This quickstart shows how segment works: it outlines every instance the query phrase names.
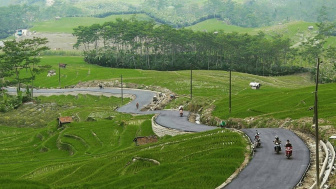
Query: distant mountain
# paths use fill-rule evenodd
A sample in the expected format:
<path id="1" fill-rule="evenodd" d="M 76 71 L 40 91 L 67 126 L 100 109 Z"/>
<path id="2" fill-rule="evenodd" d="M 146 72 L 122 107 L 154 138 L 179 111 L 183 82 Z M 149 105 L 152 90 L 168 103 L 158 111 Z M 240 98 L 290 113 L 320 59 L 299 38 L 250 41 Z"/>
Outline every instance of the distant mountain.
<path id="1" fill-rule="evenodd" d="M 86 16 L 91 15 L 101 17 L 107 16 L 113 14 L 125 14 L 144 13 L 155 19 L 159 22 L 171 25 L 175 27 L 182 27 L 189 26 L 204 20 L 211 18 L 216 18 L 229 24 L 244 27 L 258 27 L 276 24 L 280 22 L 284 22 L 296 20 L 301 20 L 311 22 L 317 22 L 322 11 L 328 21 L 336 21 L 336 11 L 333 10 L 336 5 L 336 1 L 314 0 L 230 0 L 195 0 L 191 1 L 169 0 L 140 0 L 136 1 L 132 0 L 50 0 L 0 0 L 0 6 L 17 5 L 33 5 L 42 7 L 52 9 L 51 14 L 62 16 Z"/>
<path id="2" fill-rule="evenodd" d="M 267 26 L 299 20 L 309 22 L 332 21 L 336 21 L 336 11 L 333 10 L 336 5 L 336 1 L 327 0 L 244 0 L 191 0 L 187 1 L 175 0 L 94 0 L 0 0 L 0 6 L 5 7 L 12 5 L 21 5 L 21 12 L 16 13 L 25 20 L 23 25 L 27 26 L 34 21 L 52 19 L 56 17 L 75 17 L 84 16 L 105 17 L 110 15 L 125 14 L 136 14 L 141 13 L 146 14 L 151 17 L 156 21 L 163 24 L 167 24 L 177 28 L 180 28 L 194 25 L 205 20 L 215 18 L 229 25 L 233 25 L 252 28 L 257 27 Z M 12 18 L 13 12 L 8 12 L 7 16 L 0 12 L 0 16 Z M 23 26 L 13 26 L 14 29 Z M 4 19 L 3 22 L 9 22 Z M 4 32 L 10 31 L 4 29 Z"/>
<path id="3" fill-rule="evenodd" d="M 36 4 L 41 5 L 45 5 L 46 0 L 0 0 L 0 6 L 18 5 L 38 5 Z"/>

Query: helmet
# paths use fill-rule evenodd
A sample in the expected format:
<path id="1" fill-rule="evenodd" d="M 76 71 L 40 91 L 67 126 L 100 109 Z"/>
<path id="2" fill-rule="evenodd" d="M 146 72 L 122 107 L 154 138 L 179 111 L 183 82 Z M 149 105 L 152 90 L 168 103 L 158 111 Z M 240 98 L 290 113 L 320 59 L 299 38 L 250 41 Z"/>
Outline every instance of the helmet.
<path id="1" fill-rule="evenodd" d="M 277 136 L 275 136 L 275 139 L 279 139 L 279 137 Z"/>

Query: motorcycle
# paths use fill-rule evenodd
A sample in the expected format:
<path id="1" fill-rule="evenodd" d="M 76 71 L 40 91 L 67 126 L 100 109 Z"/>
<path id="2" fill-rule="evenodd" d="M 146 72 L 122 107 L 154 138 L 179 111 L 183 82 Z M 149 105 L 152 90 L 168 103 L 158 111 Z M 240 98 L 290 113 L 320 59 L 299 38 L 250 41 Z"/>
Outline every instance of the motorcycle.
<path id="1" fill-rule="evenodd" d="M 257 146 L 258 148 L 258 142 L 255 140 L 252 145 L 252 148 L 255 153 L 256 151 Z"/>
<path id="2" fill-rule="evenodd" d="M 292 147 L 286 147 L 286 155 L 288 159 L 292 156 Z"/>
<path id="3" fill-rule="evenodd" d="M 180 110 L 180 117 L 183 117 L 183 110 Z"/>
<path id="4" fill-rule="evenodd" d="M 279 142 L 275 142 L 275 150 L 278 155 L 281 150 L 281 147 Z"/>
<path id="5" fill-rule="evenodd" d="M 257 132 L 257 134 L 255 136 L 254 142 L 256 147 L 260 147 L 261 145 L 260 137 L 259 134 L 261 134 Z"/>

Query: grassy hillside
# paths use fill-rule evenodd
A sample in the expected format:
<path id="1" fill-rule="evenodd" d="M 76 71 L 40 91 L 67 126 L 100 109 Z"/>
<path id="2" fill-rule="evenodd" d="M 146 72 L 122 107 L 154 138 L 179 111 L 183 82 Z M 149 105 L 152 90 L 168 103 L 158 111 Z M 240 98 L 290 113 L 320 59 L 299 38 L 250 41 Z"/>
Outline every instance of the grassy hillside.
<path id="1" fill-rule="evenodd" d="M 257 35 L 260 31 L 264 32 L 267 36 L 281 35 L 286 38 L 291 39 L 293 45 L 298 44 L 306 39 L 315 35 L 317 31 L 316 23 L 311 23 L 300 21 L 286 23 L 273 26 L 264 27 L 260 28 L 245 28 L 227 24 L 223 22 L 216 19 L 210 19 L 186 28 L 189 28 L 196 31 L 201 31 L 212 32 L 222 30 L 229 33 L 231 32 L 246 33 L 253 35 Z M 117 18 L 128 19 L 134 16 L 138 19 L 143 20 L 147 20 L 152 19 L 146 15 L 142 14 L 135 15 L 128 14 L 124 15 L 117 15 L 109 16 L 105 18 L 83 17 L 70 17 L 62 18 L 58 20 L 53 20 L 35 23 L 33 27 L 29 30 L 33 31 L 45 33 L 72 33 L 74 28 L 81 26 L 89 26 L 93 24 L 102 24 L 109 21 L 113 21 Z M 336 46 L 336 37 L 329 37 L 327 45 Z M 314 30 L 308 30 L 308 26 L 314 26 Z"/>
<path id="2" fill-rule="evenodd" d="M 225 23 L 222 21 L 215 19 L 209 19 L 189 27 L 186 27 L 196 31 L 206 31 L 210 32 L 222 30 L 225 32 L 232 32 L 245 33 L 258 34 L 256 33 L 260 30 L 257 29 L 249 28 L 238 27 L 240 26 L 229 25 Z"/>
<path id="3" fill-rule="evenodd" d="M 115 21 L 116 18 L 127 19 L 129 19 L 134 16 L 138 19 L 141 20 L 145 19 L 146 20 L 150 19 L 149 17 L 143 14 L 135 15 L 128 14 L 124 15 L 115 15 L 109 16 L 105 18 L 85 17 L 69 17 L 61 18 L 58 20 L 52 20 L 40 22 L 33 24 L 34 26 L 29 30 L 34 31 L 40 32 L 55 33 L 71 33 L 73 32 L 73 28 L 75 28 L 79 26 L 90 26 L 94 24 L 102 24 L 109 21 Z"/>
<path id="4" fill-rule="evenodd" d="M 1 166 L 0 173 L 1 188 L 135 188 L 147 187 L 152 188 L 179 188 L 187 186 L 191 188 L 213 188 L 224 182 L 240 165 L 244 159 L 246 142 L 239 134 L 226 130 L 220 130 L 174 137 L 163 137 L 156 143 L 140 146 L 136 146 L 132 139 L 138 136 L 146 136 L 153 135 L 150 119 L 153 115 L 135 116 L 113 112 L 111 107 L 117 105 L 116 98 L 96 97 L 86 95 L 64 96 L 39 97 L 38 104 L 25 105 L 17 111 L 26 110 L 33 114 L 40 112 L 56 116 L 60 113 L 64 115 L 76 115 L 76 122 L 69 124 L 62 128 L 57 128 L 55 119 L 45 117 L 38 119 L 50 120 L 47 126 L 33 128 L 27 124 L 22 127 L 15 127 L 16 122 L 9 123 L 5 126 L 0 126 L 0 162 Z M 16 111 L 0 115 L 2 117 L 13 117 Z M 95 115 L 96 121 L 85 121 L 89 115 Z M 21 115 L 21 121 L 27 121 L 29 116 Z M 112 116 L 112 119 L 105 119 Z"/>
<path id="5" fill-rule="evenodd" d="M 1 113 L 0 142 L 2 146 L 0 156 L 0 181 L 3 186 L 13 186 L 31 188 L 69 188 L 73 187 L 86 188 L 139 188 L 143 187 L 156 188 L 162 188 L 171 187 L 173 182 L 175 188 L 183 188 L 187 186 L 191 188 L 214 188 L 226 180 L 243 161 L 246 143 L 239 134 L 220 130 L 174 137 L 164 137 L 159 139 L 158 143 L 141 146 L 136 146 L 133 142 L 134 137 L 152 135 L 150 119 L 152 115 L 142 116 L 134 116 L 115 112 L 114 108 L 120 104 L 120 99 L 112 97 L 94 97 L 87 95 L 77 95 L 79 96 L 39 97 L 36 104 L 22 106 L 17 110 L 6 113 Z M 64 87 L 91 80 L 115 81 L 119 80 L 121 73 L 126 84 L 137 83 L 140 89 L 146 86 L 159 86 L 167 88 L 177 93 L 178 97 L 168 107 L 174 108 L 182 104 L 188 109 L 196 107 L 215 108 L 214 115 L 222 119 L 232 118 L 259 117 L 264 117 L 268 120 L 290 118 L 295 119 L 312 117 L 312 111 L 308 110 L 313 104 L 314 83 L 310 80 L 310 76 L 306 74 L 280 77 L 264 77 L 232 72 L 232 113 L 228 114 L 229 73 L 222 71 L 193 71 L 193 101 L 189 99 L 190 71 L 181 71 L 163 72 L 128 69 L 119 69 L 105 68 L 84 63 L 81 57 L 55 57 L 47 56 L 42 58 L 42 65 L 49 65 L 58 73 L 58 62 L 68 63 L 67 69 L 61 69 L 61 86 Z M 327 121 L 320 124 L 336 125 L 336 117 L 333 113 L 336 107 L 334 93 L 336 89 L 336 84 L 324 84 L 319 87 L 320 118 Z M 58 76 L 48 77 L 46 71 L 37 76 L 35 84 L 40 87 L 59 87 Z M 57 128 L 56 116 L 61 115 L 66 116 L 75 116 L 76 122 L 68 125 L 62 129 Z M 251 81 L 261 82 L 262 86 L 260 90 L 253 90 L 248 86 Z M 271 127 L 279 125 L 269 125 L 266 120 L 262 126 Z M 88 117 L 93 117 L 95 121 L 89 121 Z M 26 70 L 22 70 L 22 74 L 26 74 Z M 31 119 L 40 120 L 35 122 Z"/>
<path id="6" fill-rule="evenodd" d="M 219 117 L 225 119 L 229 117 L 236 117 L 243 118 L 253 116 L 270 116 L 281 119 L 288 117 L 295 119 L 303 117 L 312 117 L 312 111 L 307 111 L 313 105 L 314 99 L 313 91 L 315 85 L 309 74 L 305 74 L 277 77 L 266 77 L 234 72 L 232 74 L 232 111 L 231 115 L 228 114 L 229 80 L 229 73 L 224 71 L 213 71 L 193 70 L 193 104 L 198 104 L 205 107 L 212 105 L 217 106 L 213 114 Z M 122 74 L 124 83 L 137 83 L 139 87 L 152 86 L 159 86 L 170 89 L 175 92 L 181 97 L 172 102 L 169 107 L 175 107 L 182 103 L 186 105 L 190 104 L 190 71 L 177 71 L 165 72 L 130 69 L 114 69 L 101 67 L 84 63 L 81 57 L 42 57 L 42 64 L 48 64 L 58 73 L 58 62 L 68 63 L 67 69 L 61 69 L 61 86 L 64 87 L 91 80 L 98 80 L 113 81 L 119 80 Z M 320 114 L 320 118 L 330 119 L 335 124 L 336 118 L 331 112 L 332 108 L 336 108 L 334 103 L 332 103 L 335 98 L 332 93 L 336 86 L 335 84 L 324 84 L 320 85 L 319 100 L 321 109 Z M 58 76 L 47 77 L 47 71 L 42 73 L 36 78 L 35 85 L 39 87 L 59 87 Z M 249 83 L 253 81 L 259 82 L 263 85 L 260 90 L 250 90 Z"/>
<path id="7" fill-rule="evenodd" d="M 280 23 L 277 25 L 258 28 L 245 28 L 227 24 L 219 20 L 215 19 L 210 19 L 205 21 L 204 21 L 192 26 L 188 27 L 189 28 L 196 31 L 204 31 L 211 32 L 223 30 L 225 32 L 230 32 L 247 33 L 251 35 L 256 35 L 260 32 L 264 32 L 266 35 L 270 36 L 281 35 L 285 38 L 291 39 L 293 45 L 297 46 L 301 42 L 305 41 L 306 39 L 314 36 L 317 32 L 317 28 L 316 23 L 313 23 L 301 21 L 297 21 L 286 23 Z M 326 46 L 336 46 L 336 37 L 328 37 Z M 313 25 L 314 29 L 310 30 L 309 31 L 308 27 Z"/>

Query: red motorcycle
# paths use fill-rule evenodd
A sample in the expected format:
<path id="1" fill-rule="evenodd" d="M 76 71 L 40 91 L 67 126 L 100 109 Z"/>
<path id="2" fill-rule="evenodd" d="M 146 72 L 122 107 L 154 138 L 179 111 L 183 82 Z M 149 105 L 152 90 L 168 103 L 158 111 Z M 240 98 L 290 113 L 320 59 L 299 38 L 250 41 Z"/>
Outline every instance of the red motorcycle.
<path id="1" fill-rule="evenodd" d="M 183 115 L 183 110 L 180 110 L 180 117 L 184 116 Z"/>
<path id="2" fill-rule="evenodd" d="M 285 151 L 286 153 L 287 158 L 289 159 L 292 155 L 292 147 L 286 147 Z"/>

